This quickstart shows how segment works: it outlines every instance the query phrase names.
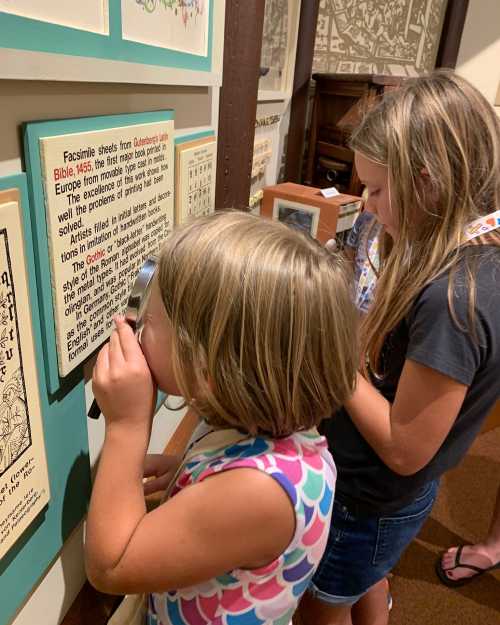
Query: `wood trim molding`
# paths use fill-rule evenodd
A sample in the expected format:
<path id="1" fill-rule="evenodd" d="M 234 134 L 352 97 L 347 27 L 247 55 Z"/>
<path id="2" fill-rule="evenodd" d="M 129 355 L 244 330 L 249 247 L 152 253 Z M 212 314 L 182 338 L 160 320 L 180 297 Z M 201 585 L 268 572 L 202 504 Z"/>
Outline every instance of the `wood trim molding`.
<path id="1" fill-rule="evenodd" d="M 64 618 L 61 625 L 105 625 L 114 611 L 118 606 L 123 597 L 102 594 L 96 590 L 87 582 L 86 582 Z"/>
<path id="2" fill-rule="evenodd" d="M 249 201 L 259 77 L 265 4 L 265 0 L 233 0 L 226 4 L 226 17 L 224 43 L 223 77 L 219 108 L 218 144 L 216 188 L 216 209 L 230 208 L 248 210 Z"/>
<path id="3" fill-rule="evenodd" d="M 185 451 L 189 441 L 195 429 L 199 423 L 199 418 L 192 410 L 188 410 L 177 427 L 174 433 L 170 439 L 163 453 L 167 455 L 182 455 Z"/>
<path id="4" fill-rule="evenodd" d="M 436 68 L 449 68 L 454 69 L 456 65 L 468 7 L 470 0 L 448 0 L 438 52 L 435 64 Z"/>

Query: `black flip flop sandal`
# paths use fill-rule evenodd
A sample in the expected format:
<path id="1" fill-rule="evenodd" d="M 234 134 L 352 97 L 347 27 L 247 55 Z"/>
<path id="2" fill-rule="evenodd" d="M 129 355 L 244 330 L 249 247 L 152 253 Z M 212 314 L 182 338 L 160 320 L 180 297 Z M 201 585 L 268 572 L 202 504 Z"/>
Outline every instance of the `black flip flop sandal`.
<path id="1" fill-rule="evenodd" d="M 455 565 L 445 570 L 442 565 L 442 561 L 443 553 L 436 562 L 435 569 L 437 575 L 442 583 L 451 588 L 463 586 L 476 579 L 483 574 L 496 569 L 500 569 L 500 561 L 490 567 L 482 568 L 474 565 L 463 563 L 461 561 L 462 550 L 464 546 L 462 545 L 458 547 L 455 557 Z M 464 568 L 474 571 L 474 575 L 455 580 L 448 577 L 446 573 L 454 570 L 457 568 Z"/>

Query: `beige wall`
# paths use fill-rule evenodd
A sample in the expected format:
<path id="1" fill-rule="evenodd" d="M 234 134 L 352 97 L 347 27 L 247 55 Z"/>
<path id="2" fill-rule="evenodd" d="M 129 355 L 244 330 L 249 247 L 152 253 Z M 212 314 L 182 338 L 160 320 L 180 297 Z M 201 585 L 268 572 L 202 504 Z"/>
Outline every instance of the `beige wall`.
<path id="1" fill-rule="evenodd" d="M 160 110 L 171 108 L 175 109 L 175 130 L 186 128 L 211 125 L 211 89 L 207 87 L 197 87 L 107 84 L 91 83 L 0 80 L 0 175 L 16 174 L 24 169 L 21 127 L 24 122 L 36 120 L 57 119 L 85 116 Z"/>
<path id="2" fill-rule="evenodd" d="M 476 86 L 493 105 L 500 85 L 500 4 L 499 0 L 470 0 L 457 63 L 457 71 Z"/>

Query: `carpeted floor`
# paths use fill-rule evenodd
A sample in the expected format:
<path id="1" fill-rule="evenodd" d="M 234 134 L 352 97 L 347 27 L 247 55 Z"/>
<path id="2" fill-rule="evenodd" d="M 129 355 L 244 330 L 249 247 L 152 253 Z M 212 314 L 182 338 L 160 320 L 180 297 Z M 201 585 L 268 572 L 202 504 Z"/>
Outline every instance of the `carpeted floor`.
<path id="1" fill-rule="evenodd" d="M 448 589 L 440 583 L 434 571 L 435 561 L 439 553 L 450 546 L 462 543 L 472 543 L 484 536 L 487 531 L 500 479 L 500 427 L 480 435 L 462 464 L 443 478 L 439 497 L 431 516 L 419 536 L 406 551 L 391 580 L 391 590 L 395 601 L 389 625 L 500 625 L 500 572 L 489 574 L 459 589 Z"/>

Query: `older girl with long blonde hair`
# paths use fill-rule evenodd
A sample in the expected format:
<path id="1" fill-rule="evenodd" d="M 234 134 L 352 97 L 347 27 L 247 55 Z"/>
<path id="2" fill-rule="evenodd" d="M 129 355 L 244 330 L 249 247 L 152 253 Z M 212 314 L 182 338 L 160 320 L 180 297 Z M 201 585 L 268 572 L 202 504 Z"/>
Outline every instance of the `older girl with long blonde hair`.
<path id="1" fill-rule="evenodd" d="M 388 619 L 387 576 L 427 518 L 435 499 L 440 476 L 462 459 L 500 393 L 500 122 L 493 109 L 476 89 L 453 73 L 439 72 L 404 83 L 398 90 L 387 94 L 367 115 L 351 138 L 357 171 L 369 194 L 366 209 L 375 214 L 392 240 L 392 247 L 383 260 L 372 306 L 362 326 L 363 371 L 358 374 L 356 390 L 339 413 L 325 423 L 324 429 L 339 472 L 332 527 L 326 552 L 303 604 L 303 621 L 308 625 L 362 624 L 385 625 Z"/>

